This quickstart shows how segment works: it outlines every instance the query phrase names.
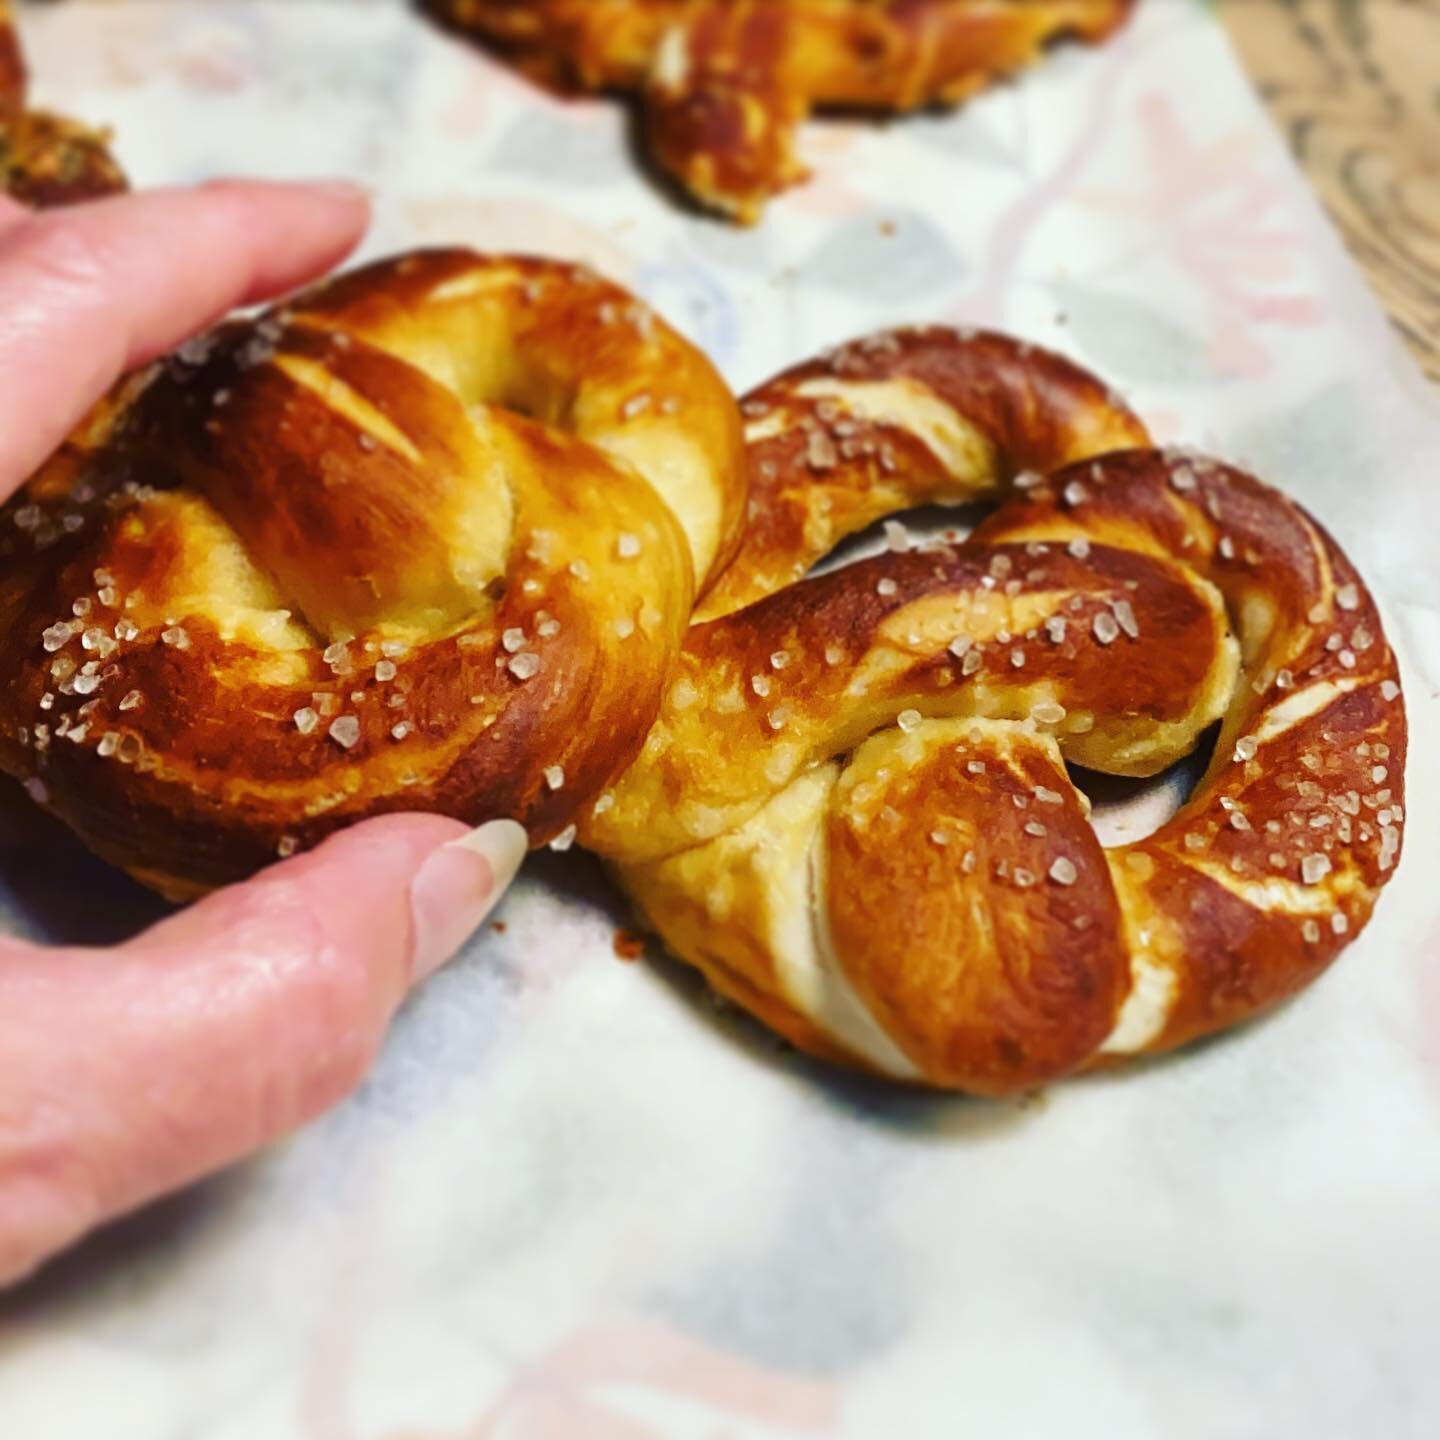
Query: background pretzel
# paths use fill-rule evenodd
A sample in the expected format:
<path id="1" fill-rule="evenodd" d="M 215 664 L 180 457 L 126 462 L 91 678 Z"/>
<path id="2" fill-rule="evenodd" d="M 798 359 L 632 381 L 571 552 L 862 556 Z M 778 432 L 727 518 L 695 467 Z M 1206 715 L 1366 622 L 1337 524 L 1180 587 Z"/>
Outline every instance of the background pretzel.
<path id="1" fill-rule="evenodd" d="M 229 324 L 120 391 L 0 515 L 0 761 L 107 858 L 173 896 L 230 880 L 360 817 L 390 810 L 438 810 L 474 823 L 500 815 L 522 819 L 535 840 L 568 844 L 572 815 L 631 760 L 655 713 L 697 586 L 732 548 L 743 497 L 740 426 L 733 399 L 706 359 L 629 294 L 581 267 L 449 251 L 413 255 L 360 270 L 254 322 Z"/>
<path id="2" fill-rule="evenodd" d="M 953 103 L 1038 59 L 1046 43 L 1066 34 L 1098 42 L 1122 23 L 1134 0 L 763 0 L 427 0 L 431 8 L 454 24 L 484 37 L 531 73 L 553 84 L 641 93 L 647 144 L 657 163 L 698 201 L 748 224 L 758 219 L 767 198 L 803 179 L 806 172 L 795 156 L 795 130 L 814 107 L 905 111 L 936 103 Z"/>
<path id="3" fill-rule="evenodd" d="M 582 838 L 615 862 L 622 882 L 670 948 L 798 1047 L 895 1077 L 990 1095 L 1023 1089 L 1121 1055 L 1166 1049 L 1259 1012 L 1310 981 L 1363 926 L 1400 852 L 1406 727 L 1396 669 L 1371 598 L 1337 545 L 1298 507 L 1251 477 L 1198 456 L 1139 447 L 1075 462 L 1077 452 L 1141 439 L 1141 427 L 1095 382 L 1056 357 L 992 336 L 927 331 L 877 337 L 765 385 L 746 401 L 754 476 L 771 497 L 710 604 L 718 617 L 695 628 L 642 759 L 588 816 Z M 1223 720 L 1210 769 L 1182 810 L 1153 836 L 1104 851 L 1064 762 L 1121 775 L 1149 776 L 1191 751 L 1214 720 Z M 886 507 L 986 492 L 1004 501 L 964 544 L 911 545 L 896 525 L 889 554 L 793 584 L 792 576 L 839 535 Z"/>
<path id="4" fill-rule="evenodd" d="M 107 149 L 108 135 L 68 119 L 26 107 L 26 72 L 10 0 L 0 0 L 0 191 L 26 204 L 39 207 L 59 206 L 125 190 L 125 177 Z"/>

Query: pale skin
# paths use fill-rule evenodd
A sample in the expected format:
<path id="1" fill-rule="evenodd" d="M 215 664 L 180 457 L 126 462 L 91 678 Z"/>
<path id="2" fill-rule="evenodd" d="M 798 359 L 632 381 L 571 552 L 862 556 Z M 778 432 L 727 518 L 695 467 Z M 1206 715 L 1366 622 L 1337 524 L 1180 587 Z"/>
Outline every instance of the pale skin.
<path id="1" fill-rule="evenodd" d="M 237 887 L 221 891 L 114 948 L 42 948 L 0 936 L 0 1286 L 15 1282 L 97 1225 L 282 1138 L 347 1095 L 362 1080 L 405 994 L 453 954 L 494 905 L 524 856 L 524 832 L 507 820 L 473 831 L 442 817 L 413 815 L 367 821 Z M 262 301 L 317 278 L 350 253 L 369 220 L 367 200 L 353 187 L 236 183 L 121 197 L 38 216 L 0 197 L 0 497 L 12 494 L 117 377 L 176 346 L 236 305 Z"/>

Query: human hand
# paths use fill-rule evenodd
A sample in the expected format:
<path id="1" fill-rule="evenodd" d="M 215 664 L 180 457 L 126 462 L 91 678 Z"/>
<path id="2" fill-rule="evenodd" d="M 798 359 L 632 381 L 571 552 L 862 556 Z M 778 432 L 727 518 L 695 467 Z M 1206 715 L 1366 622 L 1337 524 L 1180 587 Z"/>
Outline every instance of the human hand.
<path id="1" fill-rule="evenodd" d="M 471 831 L 442 817 L 413 815 L 366 821 L 245 883 L 216 893 L 119 947 L 46 949 L 0 937 L 0 1286 L 17 1279 L 97 1225 L 284 1136 L 349 1093 L 364 1075 L 406 992 L 451 956 L 489 911 L 524 859 L 525 831 L 509 820 Z M 37 216 L 0 197 L 0 500 L 14 491 L 122 373 L 170 350 L 237 305 L 259 302 L 318 276 L 349 253 L 365 228 L 368 205 L 352 187 L 226 183 L 189 190 L 132 195 Z"/>

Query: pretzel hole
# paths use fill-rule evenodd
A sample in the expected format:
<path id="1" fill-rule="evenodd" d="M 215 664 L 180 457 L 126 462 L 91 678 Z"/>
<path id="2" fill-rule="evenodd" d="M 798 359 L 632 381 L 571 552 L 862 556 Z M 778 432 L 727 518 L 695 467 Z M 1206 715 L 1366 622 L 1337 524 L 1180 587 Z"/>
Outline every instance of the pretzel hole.
<path id="1" fill-rule="evenodd" d="M 994 511 L 994 501 L 987 500 L 956 506 L 932 504 L 890 514 L 847 536 L 810 568 L 809 575 L 821 575 L 884 553 L 890 548 L 887 527 L 898 523 L 905 528 L 914 544 L 935 543 L 962 544 L 985 517 Z"/>
<path id="2" fill-rule="evenodd" d="M 1195 750 L 1157 775 L 1144 779 L 1116 776 L 1068 763 L 1066 767 L 1071 784 L 1090 802 L 1090 822 L 1101 844 L 1109 849 L 1135 843 L 1164 827 L 1187 802 L 1209 767 L 1221 726 L 1217 722 L 1201 736 Z"/>

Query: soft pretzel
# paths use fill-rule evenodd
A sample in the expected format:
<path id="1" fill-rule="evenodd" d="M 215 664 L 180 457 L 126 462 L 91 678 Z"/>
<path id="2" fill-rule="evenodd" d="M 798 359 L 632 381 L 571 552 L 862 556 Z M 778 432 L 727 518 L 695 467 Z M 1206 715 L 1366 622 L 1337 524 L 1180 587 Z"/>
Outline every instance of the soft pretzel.
<path id="1" fill-rule="evenodd" d="M 1256 1014 L 1308 983 L 1362 928 L 1400 853 L 1406 725 L 1395 663 L 1370 594 L 1334 541 L 1299 507 L 1248 475 L 1197 455 L 1146 448 L 1144 430 L 1101 386 L 1056 357 L 992 335 L 921 331 L 875 337 L 761 387 L 744 402 L 759 515 L 693 631 L 642 759 L 582 822 L 582 839 L 604 855 L 667 946 L 801 1049 L 901 1079 L 994 1096 L 1133 1054 L 1167 1049 Z M 1103 850 L 1065 762 L 1124 776 L 1150 776 L 1191 751 L 1221 721 L 1212 764 L 1180 813 L 1144 840 Z M 893 525 L 891 553 L 809 579 L 794 578 L 847 531 L 909 503 L 979 497 L 1000 503 L 966 542 L 914 545 Z"/>
<path id="2" fill-rule="evenodd" d="M 35 207 L 59 206 L 125 190 L 125 177 L 107 149 L 107 134 L 65 118 L 26 108 L 27 78 L 10 0 L 0 0 L 0 192 Z"/>
<path id="3" fill-rule="evenodd" d="M 794 149 L 797 128 L 814 107 L 897 111 L 957 101 L 1038 59 L 1045 45 L 1063 34 L 1098 42 L 1121 24 L 1134 0 L 676 0 L 428 0 L 450 23 L 479 34 L 539 78 L 561 86 L 634 92 L 643 96 L 646 140 L 654 160 L 698 202 L 747 223 L 757 220 L 768 198 L 806 177 Z"/>
<path id="4" fill-rule="evenodd" d="M 740 425 L 733 398 L 707 360 L 639 301 L 582 267 L 450 251 L 417 254 L 355 272 L 254 321 L 230 323 L 116 394 L 0 515 L 0 760 L 103 856 L 171 895 L 185 895 L 244 874 L 362 816 L 395 809 L 442 811 L 474 823 L 500 815 L 521 819 L 536 842 L 567 843 L 574 814 L 628 764 L 653 719 L 700 582 L 729 556 L 744 499 Z"/>

